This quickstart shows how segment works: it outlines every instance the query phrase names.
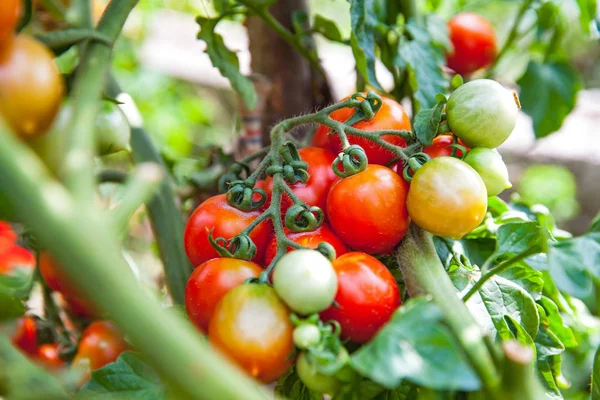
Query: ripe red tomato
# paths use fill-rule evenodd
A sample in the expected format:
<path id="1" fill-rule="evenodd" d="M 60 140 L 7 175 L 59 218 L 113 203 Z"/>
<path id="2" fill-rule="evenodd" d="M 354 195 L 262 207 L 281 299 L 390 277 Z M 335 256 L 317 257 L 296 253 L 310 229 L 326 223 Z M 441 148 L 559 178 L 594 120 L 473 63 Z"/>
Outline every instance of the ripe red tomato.
<path id="1" fill-rule="evenodd" d="M 37 351 L 37 360 L 45 367 L 49 369 L 61 368 L 65 364 L 63 360 L 60 359 L 58 350 L 59 344 L 55 343 L 53 344 L 45 344 L 41 345 Z"/>
<path id="2" fill-rule="evenodd" d="M 309 178 L 306 183 L 298 182 L 290 186 L 293 192 L 303 201 L 310 206 L 316 206 L 325 211 L 327 195 L 330 187 L 333 182 L 337 177 L 331 167 L 335 157 L 330 151 L 321 148 L 311 147 L 299 149 L 299 153 L 302 160 L 308 163 L 308 168 Z M 281 210 L 283 215 L 293 203 L 285 193 L 282 197 Z M 264 188 L 270 202 L 273 186 L 273 181 L 271 177 L 266 178 Z"/>
<path id="3" fill-rule="evenodd" d="M 96 321 L 91 324 L 83 331 L 77 352 L 73 361 L 73 364 L 83 363 L 87 360 L 92 371 L 100 368 L 116 360 L 121 353 L 129 349 L 129 345 L 124 339 L 122 334 L 114 324 L 109 321 L 103 320 Z"/>
<path id="4" fill-rule="evenodd" d="M 20 267 L 27 270 L 33 270 L 35 267 L 35 257 L 31 252 L 13 243 L 8 245 L 8 248 L 3 248 L 7 243 L 3 243 L 4 239 L 0 237 L 0 274 L 10 274 Z"/>
<path id="5" fill-rule="evenodd" d="M 340 307 L 332 306 L 320 314 L 323 321 L 334 320 L 340 324 L 342 337 L 358 343 L 364 343 L 370 340 L 391 317 L 394 312 L 401 304 L 400 294 L 396 281 L 384 264 L 368 254 L 357 252 L 351 252 L 343 255 L 332 263 L 338 278 L 338 289 L 335 301 Z"/>
<path id="6" fill-rule="evenodd" d="M 10 126 L 22 137 L 28 138 L 40 135 L 46 132 L 57 115 L 64 92 L 64 84 L 58 68 L 54 61 L 54 55 L 41 43 L 26 35 L 18 35 L 5 46 L 0 52 L 0 107 L 0 112 Z"/>
<path id="7" fill-rule="evenodd" d="M 46 251 L 41 251 L 39 259 L 39 267 L 40 273 L 49 288 L 60 293 L 66 300 L 69 309 L 75 316 L 90 318 L 99 314 L 93 305 L 77 288 L 74 284 L 70 282 L 63 272 L 61 271 L 60 267 L 50 254 Z"/>
<path id="8" fill-rule="evenodd" d="M 432 145 L 423 147 L 423 152 L 430 156 L 431 158 L 435 158 L 443 156 L 451 156 L 452 151 L 453 147 L 448 147 L 455 143 L 452 135 L 441 135 L 433 139 Z M 457 149 L 455 155 L 458 157 L 462 157 L 463 154 L 461 150 Z M 464 146 L 461 140 L 459 139 L 457 144 Z M 468 151 L 470 149 L 465 146 Z"/>
<path id="9" fill-rule="evenodd" d="M 323 223 L 322 225 L 313 231 L 307 232 L 291 232 L 285 227 L 286 237 L 304 247 L 312 249 L 316 249 L 321 242 L 326 242 L 333 246 L 336 252 L 337 257 L 348 252 L 347 246 L 335 234 L 327 224 Z M 275 256 L 277 251 L 277 240 L 274 235 L 272 239 L 268 244 L 265 256 L 265 265 L 269 265 Z M 288 247 L 288 252 L 292 251 L 292 247 Z"/>
<path id="10" fill-rule="evenodd" d="M 474 13 L 464 12 L 456 15 L 448 22 L 449 35 L 454 49 L 452 53 L 447 56 L 447 66 L 460 74 L 469 74 L 492 63 L 497 54 L 496 37 L 494 28 L 488 20 L 481 16 Z"/>
<path id="11" fill-rule="evenodd" d="M 354 128 L 370 131 L 387 129 L 404 130 L 411 131 L 410 119 L 401 105 L 395 101 L 386 97 L 382 97 L 383 102 L 381 107 L 374 117 L 370 120 L 363 120 L 353 125 Z M 349 143 L 359 145 L 365 150 L 369 163 L 384 165 L 391 161 L 395 157 L 393 153 L 368 140 L 350 135 L 348 135 Z M 331 130 L 325 126 L 320 125 L 314 136 L 327 136 L 329 141 L 330 149 L 334 154 L 338 154 L 342 149 L 341 143 L 337 135 L 326 135 Z M 345 108 L 336 111 L 330 114 L 331 118 L 338 121 L 347 121 L 354 113 L 354 108 Z M 381 137 L 386 141 L 395 145 L 405 147 L 407 142 L 404 139 L 397 136 L 389 135 L 385 135 Z"/>
<path id="12" fill-rule="evenodd" d="M 24 316 L 17 321 L 17 326 L 16 331 L 12 337 L 12 343 L 17 347 L 29 354 L 35 354 L 38 348 L 37 326 L 35 318 L 28 316 Z"/>
<path id="13" fill-rule="evenodd" d="M 328 130 L 323 126 L 319 126 L 312 137 L 311 144 L 314 147 L 329 149 L 329 145 Z"/>
<path id="14" fill-rule="evenodd" d="M 406 199 L 409 185 L 392 170 L 382 166 L 369 164 L 365 171 L 346 178 L 335 181 L 329 193 L 327 203 L 327 212 L 331 226 L 337 235 L 352 248 L 371 254 L 385 253 L 391 251 L 406 233 L 410 222 L 406 205 Z"/>
<path id="15" fill-rule="evenodd" d="M 3 0 L 0 3 L 0 47 L 6 44 L 7 41 L 11 38 L 16 27 L 18 22 L 21 9 L 21 0 Z"/>
<path id="16" fill-rule="evenodd" d="M 294 361 L 290 356 L 294 348 L 293 339 L 293 326 L 290 320 L 290 311 L 278 296 L 273 288 L 267 285 L 257 284 L 245 284 L 236 287 L 226 294 L 216 307 L 209 324 L 209 342 L 242 368 L 250 375 L 264 383 L 271 383 L 286 373 Z"/>
<path id="17" fill-rule="evenodd" d="M 196 268 L 190 277 L 186 286 L 185 295 L 185 301 L 186 309 L 189 319 L 193 323 L 205 334 L 208 330 L 209 322 L 216 306 L 223 296 L 235 287 L 240 285 L 248 278 L 258 278 L 263 269 L 259 265 L 249 261 L 239 260 L 231 258 L 216 258 L 205 262 Z"/>
<path id="18" fill-rule="evenodd" d="M 229 205 L 224 194 L 212 197 L 200 204 L 190 217 L 187 223 L 184 234 L 184 243 L 186 252 L 192 264 L 196 266 L 210 259 L 219 257 L 218 253 L 212 247 L 208 239 L 210 232 L 214 227 L 213 238 L 223 237 L 229 239 L 238 234 L 258 217 L 262 213 L 258 211 L 243 212 Z M 249 234 L 257 248 L 257 253 L 253 260 L 260 264 L 263 259 L 266 246 L 272 235 L 272 228 L 269 220 L 264 220 Z"/>

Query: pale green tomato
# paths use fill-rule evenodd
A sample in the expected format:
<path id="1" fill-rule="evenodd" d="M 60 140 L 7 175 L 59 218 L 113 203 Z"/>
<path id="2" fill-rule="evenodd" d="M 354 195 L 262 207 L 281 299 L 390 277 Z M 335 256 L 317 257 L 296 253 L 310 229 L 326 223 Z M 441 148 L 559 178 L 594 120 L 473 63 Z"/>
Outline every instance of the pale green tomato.
<path id="1" fill-rule="evenodd" d="M 96 119 L 95 128 L 96 144 L 96 148 L 99 155 L 106 155 L 115 153 L 123 150 L 130 151 L 130 141 L 131 131 L 127 118 L 118 106 L 112 103 L 105 101 Z"/>
<path id="2" fill-rule="evenodd" d="M 333 301 L 337 292 L 338 283 L 336 274 L 330 261 L 318 251 L 306 249 L 299 249 L 286 254 L 276 263 L 273 275 L 273 285 L 280 298 L 294 311 L 303 315 L 307 315 L 320 312 L 329 307 Z"/>
<path id="3" fill-rule="evenodd" d="M 479 147 L 496 148 L 510 136 L 515 126 L 519 107 L 515 99 L 515 95 L 493 80 L 479 79 L 467 83 L 459 87 L 450 97 L 446 106 L 447 121 L 453 133 L 461 139 L 465 145 L 472 148 Z"/>
<path id="4" fill-rule="evenodd" d="M 463 160 L 479 173 L 486 187 L 488 196 L 494 196 L 499 194 L 506 189 L 513 186 L 510 182 L 507 168 L 499 152 L 495 149 L 481 148 L 474 148 L 467 153 Z"/>
<path id="5" fill-rule="evenodd" d="M 309 389 L 319 393 L 323 393 L 333 395 L 339 389 L 340 381 L 334 376 L 326 375 L 318 372 L 315 366 L 311 365 L 307 358 L 306 353 L 302 352 L 300 355 L 296 363 L 296 371 L 299 377 L 302 381 Z"/>
<path id="6" fill-rule="evenodd" d="M 294 343 L 299 349 L 305 349 L 320 342 L 321 336 L 319 328 L 315 325 L 311 324 L 301 324 L 294 329 L 293 335 Z"/>

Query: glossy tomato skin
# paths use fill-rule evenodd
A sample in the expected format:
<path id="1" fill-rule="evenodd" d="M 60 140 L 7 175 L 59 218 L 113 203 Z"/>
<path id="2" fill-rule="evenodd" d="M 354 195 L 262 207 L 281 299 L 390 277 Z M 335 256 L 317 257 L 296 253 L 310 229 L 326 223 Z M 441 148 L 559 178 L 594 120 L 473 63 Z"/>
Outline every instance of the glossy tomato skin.
<path id="1" fill-rule="evenodd" d="M 285 228 L 286 237 L 304 247 L 312 249 L 316 249 L 321 242 L 329 243 L 334 249 L 337 257 L 348 252 L 348 248 L 343 242 L 332 230 L 325 222 L 322 225 L 313 231 L 305 232 L 292 232 Z M 277 253 L 277 239 L 274 235 L 267 247 L 265 255 L 265 265 L 269 265 Z M 292 247 L 288 247 L 288 252 L 292 251 Z"/>
<path id="2" fill-rule="evenodd" d="M 447 58 L 447 66 L 460 74 L 469 74 L 492 63 L 497 54 L 496 37 L 494 28 L 488 20 L 481 16 L 474 13 L 465 12 L 458 14 L 450 20 L 448 24 L 449 34 L 454 50 Z"/>
<path id="3" fill-rule="evenodd" d="M 224 194 L 209 198 L 200 204 L 190 217 L 187 223 L 184 234 L 184 241 L 185 249 L 189 259 L 193 265 L 197 266 L 210 259 L 219 257 L 218 253 L 212 247 L 208 239 L 210 232 L 214 227 L 213 238 L 223 237 L 229 239 L 238 234 L 260 215 L 261 211 L 253 211 L 247 212 L 241 211 L 229 205 Z M 257 248 L 257 253 L 253 260 L 260 264 L 264 257 L 264 252 L 272 234 L 272 228 L 269 220 L 265 220 L 252 230 L 250 236 Z"/>
<path id="4" fill-rule="evenodd" d="M 327 195 L 332 182 L 337 178 L 331 167 L 335 157 L 329 150 L 313 147 L 308 147 L 299 150 L 299 154 L 302 160 L 308 163 L 308 168 L 309 178 L 306 183 L 300 182 L 290 185 L 293 192 L 297 196 L 309 206 L 316 206 L 325 211 Z M 264 189 L 267 194 L 269 203 L 271 197 L 273 186 L 273 178 L 267 177 L 264 184 Z M 283 216 L 292 203 L 291 199 L 285 193 L 282 197 L 281 210 Z"/>
<path id="5" fill-rule="evenodd" d="M 58 349 L 59 345 L 57 342 L 52 344 L 46 344 L 40 345 L 37 351 L 37 361 L 47 368 L 52 369 L 59 368 L 65 365 L 64 361 L 60 359 Z"/>
<path id="6" fill-rule="evenodd" d="M 0 48 L 7 45 L 7 41 L 11 40 L 13 33 L 16 28 L 21 10 L 21 0 L 2 0 L 0 3 Z"/>
<path id="7" fill-rule="evenodd" d="M 338 289 L 335 301 L 340 307 L 332 306 L 320 314 L 323 321 L 334 320 L 340 324 L 342 337 L 357 343 L 364 343 L 370 340 L 391 317 L 394 312 L 401 304 L 400 294 L 396 281 L 388 269 L 377 259 L 367 254 L 358 252 L 351 252 L 343 255 L 332 263 L 338 277 Z"/>
<path id="8" fill-rule="evenodd" d="M 454 140 L 452 135 L 441 135 L 433 139 L 432 145 L 423 147 L 423 152 L 433 158 L 444 156 L 451 156 L 453 148 L 449 146 L 454 145 Z M 455 155 L 457 157 L 463 157 L 463 152 L 459 149 L 457 149 Z M 464 146 L 460 138 L 457 143 L 458 144 Z"/>
<path id="9" fill-rule="evenodd" d="M 28 354 L 36 354 L 38 347 L 38 343 L 37 326 L 35 318 L 28 316 L 23 316 L 17 322 L 17 328 L 12 338 L 12 342 L 14 345 Z"/>
<path id="10" fill-rule="evenodd" d="M 99 314 L 91 302 L 78 290 L 76 285 L 69 281 L 68 277 L 61 271 L 60 266 L 48 251 L 41 251 L 39 259 L 39 267 L 40 273 L 49 288 L 60 293 L 64 297 L 68 307 L 71 312 L 78 317 L 91 318 Z"/>
<path id="11" fill-rule="evenodd" d="M 4 48 L 0 50 L 0 102 L 0 113 L 17 134 L 25 138 L 30 138 L 45 133 L 51 125 L 58 112 L 64 91 L 64 84 L 58 68 L 54 61 L 54 55 L 41 43 L 26 35 L 18 35 Z"/>
<path id="12" fill-rule="evenodd" d="M 319 126 L 315 132 L 312 138 L 311 142 L 311 146 L 326 149 L 330 149 L 329 145 L 328 130 L 323 126 Z"/>
<path id="13" fill-rule="evenodd" d="M 95 370 L 115 361 L 121 353 L 129 349 L 129 346 L 124 339 L 122 334 L 116 326 L 110 321 L 103 320 L 96 321 L 89 325 L 84 331 L 81 338 L 77 352 L 73 361 L 74 365 L 87 361 L 91 370 Z"/>
<path id="14" fill-rule="evenodd" d="M 354 128 L 370 131 L 390 129 L 411 131 L 410 119 L 401 105 L 395 101 L 386 97 L 382 97 L 383 103 L 379 110 L 371 120 L 363 120 L 353 125 Z M 369 163 L 375 164 L 385 165 L 396 157 L 393 153 L 366 139 L 348 135 L 349 143 L 359 145 L 365 150 Z M 340 141 L 338 135 L 326 135 L 330 128 L 320 125 L 314 136 L 327 136 L 328 138 L 331 151 L 336 155 L 342 151 L 342 146 Z M 338 121 L 347 121 L 354 113 L 354 109 L 350 108 L 345 108 L 336 111 L 330 114 L 331 118 Z M 385 135 L 381 137 L 386 141 L 395 145 L 405 147 L 407 141 L 397 136 Z"/>
<path id="15" fill-rule="evenodd" d="M 232 289 L 218 304 L 209 323 L 209 342 L 253 377 L 264 383 L 271 383 L 286 373 L 294 361 L 290 356 L 294 347 L 292 334 L 294 328 L 290 320 L 290 311 L 287 307 L 278 297 L 272 287 L 259 284 L 245 284 Z"/>
<path id="16" fill-rule="evenodd" d="M 332 186 L 328 197 L 327 212 L 331 226 L 337 235 L 353 249 L 363 251 L 370 254 L 386 253 L 392 250 L 406 234 L 410 222 L 406 206 L 406 198 L 408 191 L 408 184 L 393 171 L 383 166 L 370 164 L 365 171 L 343 179 L 338 179 Z"/>
<path id="17" fill-rule="evenodd" d="M 186 286 L 185 295 L 185 300 L 186 310 L 190 321 L 204 333 L 208 331 L 209 322 L 216 306 L 223 296 L 235 287 L 241 285 L 247 278 L 258 278 L 263 269 L 259 265 L 249 261 L 239 260 L 231 258 L 216 258 L 205 262 L 196 268 L 190 277 Z"/>
<path id="18" fill-rule="evenodd" d="M 466 163 L 453 157 L 440 157 L 431 160 L 423 165 L 413 176 L 407 201 L 408 210 L 413 222 L 422 228 L 436 235 L 457 239 L 461 238 L 479 225 L 485 216 L 487 205 L 487 193 L 485 185 L 478 173 Z"/>

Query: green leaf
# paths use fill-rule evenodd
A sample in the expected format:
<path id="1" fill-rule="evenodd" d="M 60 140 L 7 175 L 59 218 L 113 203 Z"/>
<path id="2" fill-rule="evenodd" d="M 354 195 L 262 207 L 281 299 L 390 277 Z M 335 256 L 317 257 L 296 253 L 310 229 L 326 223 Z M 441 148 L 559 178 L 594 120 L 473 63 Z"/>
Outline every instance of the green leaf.
<path id="1" fill-rule="evenodd" d="M 517 263 L 505 271 L 502 272 L 498 275 L 520 286 L 525 290 L 536 300 L 540 298 L 544 284 L 543 276 L 541 272 L 534 269 L 530 266 L 524 263 Z"/>
<path id="2" fill-rule="evenodd" d="M 497 249 L 496 254 L 517 255 L 533 249 L 537 249 L 541 250 L 546 246 L 547 238 L 543 229 L 535 222 L 517 222 L 513 223 L 508 223 L 500 226 L 497 231 Z"/>
<path id="3" fill-rule="evenodd" d="M 28 296 L 31 288 L 31 272 L 18 268 L 10 275 L 0 275 L 0 321 L 4 321 L 16 318 L 24 314 L 25 310 L 25 306 L 24 302 Z"/>
<path id="4" fill-rule="evenodd" d="M 536 138 L 542 138 L 559 129 L 567 115 L 572 111 L 575 106 L 578 92 L 582 87 L 582 82 L 576 70 L 567 63 L 550 63 L 542 64 L 534 61 L 530 61 L 525 73 L 517 82 L 521 88 L 520 99 L 522 110 L 532 118 Z"/>
<path id="5" fill-rule="evenodd" d="M 396 391 L 387 391 L 379 385 L 367 379 L 358 379 L 354 381 L 342 386 L 332 399 L 333 400 L 356 400 L 389 399 L 395 399 Z M 389 397 L 386 397 L 386 393 L 388 393 Z"/>
<path id="6" fill-rule="evenodd" d="M 425 146 L 431 145 L 439 129 L 442 116 L 442 112 L 446 102 L 446 97 L 441 101 L 439 101 L 432 109 L 421 109 L 415 117 L 413 127 L 418 140 Z"/>
<path id="7" fill-rule="evenodd" d="M 416 384 L 440 390 L 477 390 L 480 386 L 480 382 L 468 364 L 448 329 L 442 323 L 442 313 L 436 305 L 423 298 L 415 298 L 410 300 L 394 314 L 392 318 L 373 340 L 361 348 L 351 356 L 351 365 L 362 375 L 387 388 L 396 388 L 405 379 Z"/>
<path id="8" fill-rule="evenodd" d="M 78 398 L 83 399 L 122 399 L 159 400 L 165 398 L 165 389 L 161 382 L 157 373 L 147 364 L 142 359 L 139 354 L 129 351 L 121 354 L 115 362 L 109 364 L 102 368 L 92 372 L 91 380 L 85 384 L 78 394 Z"/>
<path id="9" fill-rule="evenodd" d="M 565 347 L 558 337 L 551 331 L 549 326 L 550 324 L 549 320 L 543 307 L 538 304 L 538 310 L 540 318 L 540 328 L 534 340 L 535 342 L 538 359 L 544 359 L 550 356 L 561 354 L 565 349 Z"/>
<path id="10" fill-rule="evenodd" d="M 506 315 L 504 318 L 507 325 L 513 335 L 514 339 L 524 346 L 529 348 L 535 353 L 536 350 L 534 341 L 529 334 L 521 324 L 509 315 Z M 506 339 L 509 340 L 508 336 Z"/>
<path id="11" fill-rule="evenodd" d="M 579 237 L 551 244 L 548 254 L 548 269 L 553 279 L 560 290 L 579 298 L 584 298 L 590 294 L 593 287 L 593 283 L 590 276 L 600 280 L 600 232 L 591 232 Z"/>
<path id="12" fill-rule="evenodd" d="M 227 48 L 224 43 L 222 36 L 214 31 L 219 19 L 210 19 L 197 16 L 196 21 L 200 26 L 200 31 L 197 36 L 198 39 L 206 42 L 207 48 L 205 50 L 214 66 L 217 67 L 222 75 L 229 80 L 232 86 L 239 94 L 246 104 L 249 109 L 253 109 L 257 101 L 257 94 L 251 81 L 240 73 L 239 68 L 239 61 L 236 54 Z"/>
<path id="13" fill-rule="evenodd" d="M 600 400 L 600 347 L 596 352 L 594 358 L 592 374 L 591 392 L 591 396 L 592 400 Z"/>
<path id="14" fill-rule="evenodd" d="M 368 84 L 379 90 L 383 90 L 377 79 L 375 70 L 376 60 L 376 46 L 379 35 L 376 30 L 383 26 L 377 19 L 375 4 L 375 0 L 352 0 L 350 6 L 351 28 L 352 28 L 351 41 L 351 46 L 356 63 L 357 70 Z"/>
<path id="15" fill-rule="evenodd" d="M 547 328 L 559 339 L 566 348 L 571 348 L 577 346 L 577 342 L 571 328 L 565 324 L 557 306 L 551 299 L 545 296 L 542 296 L 538 303 L 544 308 L 547 320 L 541 322 L 548 322 Z"/>
<path id="16" fill-rule="evenodd" d="M 582 28 L 585 33 L 589 33 L 592 22 L 596 21 L 597 15 L 597 0 L 576 0 L 580 10 L 580 21 Z"/>
<path id="17" fill-rule="evenodd" d="M 312 30 L 322 35 L 329 40 L 337 42 L 344 43 L 342 35 L 336 23 L 333 21 L 324 17 L 320 14 L 315 15 Z"/>
<path id="18" fill-rule="evenodd" d="M 394 64 L 408 73 L 408 83 L 415 100 L 415 109 L 413 113 L 417 114 L 421 108 L 429 108 L 436 104 L 436 94 L 445 92 L 447 86 L 447 82 L 443 74 L 442 66 L 446 63 L 442 50 L 435 44 L 427 31 L 411 20 L 406 25 L 406 29 L 411 38 L 410 40 L 406 39 L 399 41 L 396 57 L 394 60 Z"/>
<path id="19" fill-rule="evenodd" d="M 67 399 L 71 398 L 67 394 L 58 381 L 41 367 L 34 364 L 24 355 L 12 346 L 8 338 L 4 335 L 0 335 L 0 393 L 3 398 L 10 399 L 37 399 L 52 400 Z"/>
<path id="20" fill-rule="evenodd" d="M 448 52 L 452 50 L 452 44 L 449 37 L 449 33 L 446 22 L 441 18 L 434 14 L 430 14 L 426 16 L 425 25 L 431 39 L 431 43 L 436 46 L 440 48 L 444 51 Z"/>
<path id="21" fill-rule="evenodd" d="M 563 399 L 563 398 L 557 385 L 552 369 L 548 360 L 546 359 L 538 359 L 536 364 L 538 375 L 541 377 L 541 381 L 545 389 L 547 395 L 550 395 L 552 399 Z"/>
<path id="22" fill-rule="evenodd" d="M 288 373 L 278 380 L 274 390 L 276 398 L 285 399 L 312 400 L 322 400 L 322 395 L 308 389 L 292 369 Z"/>

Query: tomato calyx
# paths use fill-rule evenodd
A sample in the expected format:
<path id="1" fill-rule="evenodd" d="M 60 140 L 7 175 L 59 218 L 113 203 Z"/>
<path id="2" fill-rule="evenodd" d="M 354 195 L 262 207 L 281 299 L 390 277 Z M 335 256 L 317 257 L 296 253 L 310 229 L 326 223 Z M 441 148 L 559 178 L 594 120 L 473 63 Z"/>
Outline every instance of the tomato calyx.
<path id="1" fill-rule="evenodd" d="M 350 145 L 344 149 L 342 153 L 340 153 L 332 165 L 333 170 L 338 177 L 345 178 L 356 174 L 365 170 L 368 164 L 367 156 L 363 148 L 358 145 Z"/>
<path id="2" fill-rule="evenodd" d="M 238 180 L 230 183 L 226 195 L 227 202 L 234 207 L 243 211 L 249 211 L 256 210 L 262 207 L 267 200 L 267 194 L 262 188 L 254 188 L 254 183 L 244 180 Z M 258 200 L 254 200 L 258 194 Z"/>
<path id="3" fill-rule="evenodd" d="M 293 232 L 306 232 L 315 230 L 324 222 L 324 212 L 318 207 L 314 206 L 310 207 L 303 203 L 299 204 L 295 204 L 288 209 L 285 216 L 285 226 Z"/>

